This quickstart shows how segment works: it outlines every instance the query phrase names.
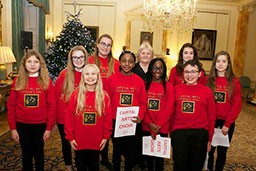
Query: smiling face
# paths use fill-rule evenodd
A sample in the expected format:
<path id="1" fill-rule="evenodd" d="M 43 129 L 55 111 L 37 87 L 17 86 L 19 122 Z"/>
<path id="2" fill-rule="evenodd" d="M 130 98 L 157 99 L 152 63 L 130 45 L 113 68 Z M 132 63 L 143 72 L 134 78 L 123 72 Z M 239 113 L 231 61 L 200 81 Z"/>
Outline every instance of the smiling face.
<path id="1" fill-rule="evenodd" d="M 152 54 L 150 50 L 148 48 L 144 48 L 139 55 L 138 58 L 141 63 L 144 63 L 149 64 L 152 58 Z"/>
<path id="2" fill-rule="evenodd" d="M 120 65 L 122 74 L 126 75 L 130 75 L 132 74 L 131 70 L 132 70 L 135 64 L 135 62 L 134 58 L 131 54 L 127 53 L 123 55 L 120 60 Z"/>
<path id="3" fill-rule="evenodd" d="M 160 82 L 161 80 L 162 74 L 163 76 L 164 67 L 163 63 L 159 60 L 157 61 L 153 64 L 152 71 L 152 77 L 153 75 L 152 80 L 154 82 Z"/>
<path id="4" fill-rule="evenodd" d="M 186 82 L 187 85 L 196 85 L 198 80 L 201 75 L 201 72 L 199 71 L 197 66 L 195 66 L 187 65 L 184 69 L 184 78 Z"/>
<path id="5" fill-rule="evenodd" d="M 71 59 L 73 64 L 75 68 L 80 69 L 82 69 L 84 67 L 85 63 L 85 58 L 86 58 L 84 53 L 83 52 L 79 50 L 76 50 L 72 52 L 72 54 Z"/>
<path id="6" fill-rule="evenodd" d="M 215 65 L 215 67 L 217 71 L 218 75 L 224 75 L 228 67 L 228 60 L 226 56 L 224 55 L 220 55 L 219 57 L 218 55 Z"/>
<path id="7" fill-rule="evenodd" d="M 96 86 L 96 84 L 98 80 L 98 74 L 95 68 L 91 67 L 89 67 L 89 69 L 88 67 L 84 73 L 84 79 L 86 87 L 89 88 L 89 87 L 92 88 L 92 87 L 95 88 Z"/>
<path id="8" fill-rule="evenodd" d="M 28 74 L 32 75 L 30 74 L 34 74 L 38 72 L 40 68 L 40 63 L 39 59 L 35 58 L 37 57 L 33 55 L 31 56 L 27 59 L 25 63 L 25 67 L 28 73 Z"/>
<path id="9" fill-rule="evenodd" d="M 190 60 L 193 60 L 194 56 L 194 53 L 193 48 L 189 47 L 188 47 L 184 48 L 182 55 L 183 57 L 183 63 L 184 63 Z"/>
<path id="10" fill-rule="evenodd" d="M 98 44 L 97 42 L 98 54 L 98 55 L 105 58 L 108 57 L 109 54 L 111 50 L 112 46 L 112 40 L 106 37 L 102 37 L 100 41 L 99 42 Z"/>

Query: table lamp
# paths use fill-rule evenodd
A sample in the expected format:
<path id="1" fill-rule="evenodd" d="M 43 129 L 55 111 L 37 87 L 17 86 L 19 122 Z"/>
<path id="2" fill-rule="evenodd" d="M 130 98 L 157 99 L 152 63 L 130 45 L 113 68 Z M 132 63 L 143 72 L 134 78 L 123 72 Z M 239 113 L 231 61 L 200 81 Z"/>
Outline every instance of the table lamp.
<path id="1" fill-rule="evenodd" d="M 15 56 L 14 55 L 10 47 L 4 46 L 0 46 L 0 80 L 6 80 L 7 71 L 5 65 L 7 63 L 11 63 L 16 62 Z"/>

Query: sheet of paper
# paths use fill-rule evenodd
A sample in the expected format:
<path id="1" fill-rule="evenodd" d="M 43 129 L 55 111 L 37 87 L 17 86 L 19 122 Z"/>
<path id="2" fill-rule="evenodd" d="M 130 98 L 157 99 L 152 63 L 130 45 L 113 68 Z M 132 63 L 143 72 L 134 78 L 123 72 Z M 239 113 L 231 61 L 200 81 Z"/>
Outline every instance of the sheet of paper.
<path id="1" fill-rule="evenodd" d="M 229 139 L 228 134 L 226 135 L 223 134 L 221 130 L 222 129 L 216 128 L 215 128 L 213 137 L 212 141 L 211 145 L 212 143 L 212 146 L 217 147 L 215 146 L 220 146 L 229 147 Z"/>
<path id="2" fill-rule="evenodd" d="M 115 128 L 114 137 L 121 137 L 126 136 L 135 135 L 136 127 L 136 123 L 132 122 L 132 120 L 134 116 L 138 116 L 139 111 L 139 107 L 135 106 L 133 107 L 119 107 L 117 108 L 116 121 Z"/>
<path id="3" fill-rule="evenodd" d="M 162 137 L 159 135 L 157 135 L 156 138 L 156 140 L 153 140 L 151 136 L 144 136 L 143 139 L 143 155 L 147 155 L 159 157 L 166 158 L 170 158 L 171 146 L 171 138 Z"/>

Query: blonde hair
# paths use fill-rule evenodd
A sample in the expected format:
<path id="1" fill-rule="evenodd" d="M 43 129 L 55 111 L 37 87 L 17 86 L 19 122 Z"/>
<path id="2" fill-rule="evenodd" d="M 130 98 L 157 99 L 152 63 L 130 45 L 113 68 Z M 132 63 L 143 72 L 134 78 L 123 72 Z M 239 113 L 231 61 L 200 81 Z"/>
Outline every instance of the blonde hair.
<path id="1" fill-rule="evenodd" d="M 154 56 L 154 51 L 150 44 L 148 43 L 142 43 L 139 48 L 137 54 L 137 61 L 139 61 L 139 56 L 140 58 L 141 53 L 144 49 L 148 49 L 149 50 L 151 54 L 151 58 L 155 57 Z"/>
<path id="2" fill-rule="evenodd" d="M 61 98 L 66 102 L 68 102 L 71 95 L 74 90 L 75 74 L 74 75 L 75 69 L 75 68 L 72 61 L 72 53 L 75 51 L 82 51 L 84 53 L 85 57 L 85 66 L 88 62 L 88 54 L 86 50 L 83 46 L 74 46 L 70 51 L 68 55 L 68 58 L 66 70 L 67 70 L 62 89 Z"/>
<path id="3" fill-rule="evenodd" d="M 26 61 L 32 56 L 34 56 L 39 60 L 40 64 L 39 71 L 39 75 L 37 79 L 37 82 L 40 88 L 44 89 L 48 89 L 49 85 L 49 76 L 47 67 L 45 61 L 42 56 L 41 54 L 36 51 L 32 50 L 33 51 L 30 51 L 24 55 L 20 63 L 19 73 L 15 84 L 15 90 L 21 90 L 25 89 L 28 84 L 28 72 L 26 68 Z"/>
<path id="4" fill-rule="evenodd" d="M 98 79 L 96 83 L 95 90 L 95 108 L 98 113 L 98 115 L 100 118 L 102 114 L 102 110 L 103 112 L 105 108 L 104 97 L 106 94 L 107 93 L 103 90 L 103 86 L 100 74 L 100 71 L 98 67 L 94 64 L 87 64 L 83 69 L 81 79 L 79 85 L 79 91 L 77 100 L 76 115 L 78 116 L 83 113 L 82 112 L 86 103 L 86 95 L 87 91 L 85 82 L 84 77 L 86 71 L 88 71 L 88 69 L 92 69 L 95 71 L 96 71 Z"/>
<path id="5" fill-rule="evenodd" d="M 99 44 L 102 38 L 107 38 L 111 40 L 111 44 L 113 45 L 113 40 L 111 36 L 107 34 L 102 34 L 104 35 L 101 35 L 97 41 L 97 44 L 94 46 L 96 46 L 95 49 L 94 57 L 95 59 L 95 63 L 100 69 L 101 65 L 101 62 L 99 58 L 99 50 L 97 46 L 98 43 Z M 113 72 L 114 73 L 115 73 L 114 68 L 114 58 L 112 54 L 112 50 L 110 50 L 110 53 L 108 55 L 108 70 L 107 77 L 111 76 Z"/>

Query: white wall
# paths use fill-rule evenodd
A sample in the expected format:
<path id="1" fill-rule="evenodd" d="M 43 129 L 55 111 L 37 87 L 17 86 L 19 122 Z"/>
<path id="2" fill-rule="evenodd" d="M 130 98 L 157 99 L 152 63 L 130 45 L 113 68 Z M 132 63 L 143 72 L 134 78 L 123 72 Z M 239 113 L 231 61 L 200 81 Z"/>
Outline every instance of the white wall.
<path id="1" fill-rule="evenodd" d="M 244 71 L 243 75 L 248 76 L 249 76 L 252 81 L 254 81 L 251 86 L 253 89 L 255 85 L 256 75 L 256 30 L 256 10 L 254 10 L 251 14 L 250 12 L 249 18 L 248 31 L 247 38 L 246 49 L 245 58 Z"/>

